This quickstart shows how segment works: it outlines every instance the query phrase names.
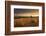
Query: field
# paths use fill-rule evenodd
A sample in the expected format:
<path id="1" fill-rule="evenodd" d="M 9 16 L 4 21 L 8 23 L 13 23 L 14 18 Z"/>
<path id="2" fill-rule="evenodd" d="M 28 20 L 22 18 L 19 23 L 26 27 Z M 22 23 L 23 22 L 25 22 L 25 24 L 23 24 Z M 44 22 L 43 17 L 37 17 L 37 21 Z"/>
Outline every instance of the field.
<path id="1" fill-rule="evenodd" d="M 39 17 L 37 16 L 38 17 L 33 17 L 29 16 L 31 17 L 24 16 L 26 17 L 21 16 L 18 16 L 14 17 L 14 27 L 25 27 L 34 26 L 38 26 L 39 22 Z"/>

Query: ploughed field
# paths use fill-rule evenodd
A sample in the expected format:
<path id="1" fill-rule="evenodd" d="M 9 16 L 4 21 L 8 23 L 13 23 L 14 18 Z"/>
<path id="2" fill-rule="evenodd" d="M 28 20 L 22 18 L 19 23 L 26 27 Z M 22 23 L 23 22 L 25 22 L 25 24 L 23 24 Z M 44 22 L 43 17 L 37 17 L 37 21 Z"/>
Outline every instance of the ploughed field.
<path id="1" fill-rule="evenodd" d="M 32 26 L 30 27 L 34 26 L 38 26 L 39 24 L 39 17 L 14 17 L 14 27 L 27 27 Z"/>

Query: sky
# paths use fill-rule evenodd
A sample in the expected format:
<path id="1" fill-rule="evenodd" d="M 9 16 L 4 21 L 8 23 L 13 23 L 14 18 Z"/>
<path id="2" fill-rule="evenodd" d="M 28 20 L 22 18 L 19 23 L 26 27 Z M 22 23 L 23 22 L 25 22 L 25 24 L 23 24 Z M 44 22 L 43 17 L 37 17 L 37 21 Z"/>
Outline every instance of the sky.
<path id="1" fill-rule="evenodd" d="M 36 9 L 14 9 L 15 16 L 39 16 L 39 12 L 38 11 L 40 10 Z"/>
<path id="2" fill-rule="evenodd" d="M 20 9 L 14 8 L 14 13 L 26 13 L 24 12 L 28 13 L 26 12 L 32 12 L 33 10 L 38 11 L 38 9 Z"/>

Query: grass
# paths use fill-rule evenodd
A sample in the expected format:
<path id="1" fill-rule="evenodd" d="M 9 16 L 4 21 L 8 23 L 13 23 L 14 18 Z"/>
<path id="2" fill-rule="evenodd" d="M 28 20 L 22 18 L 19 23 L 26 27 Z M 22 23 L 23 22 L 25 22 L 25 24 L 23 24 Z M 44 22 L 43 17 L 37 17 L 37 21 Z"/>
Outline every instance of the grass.
<path id="1" fill-rule="evenodd" d="M 39 18 L 38 17 L 34 17 L 30 16 L 31 17 L 24 16 L 26 17 L 22 16 L 18 16 L 14 17 L 14 26 L 16 27 L 20 27 L 31 26 L 38 26 L 39 22 Z M 20 18 L 20 19 L 19 20 L 19 18 Z"/>

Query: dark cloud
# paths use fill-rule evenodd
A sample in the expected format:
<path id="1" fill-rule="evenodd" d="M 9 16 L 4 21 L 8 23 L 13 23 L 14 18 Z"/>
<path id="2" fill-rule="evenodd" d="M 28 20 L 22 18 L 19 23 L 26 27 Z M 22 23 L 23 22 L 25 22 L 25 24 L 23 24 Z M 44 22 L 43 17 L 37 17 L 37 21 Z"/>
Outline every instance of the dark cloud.
<path id="1" fill-rule="evenodd" d="M 35 10 L 35 11 L 39 9 L 20 9 L 14 8 L 14 13 L 25 13 L 30 12 Z"/>

